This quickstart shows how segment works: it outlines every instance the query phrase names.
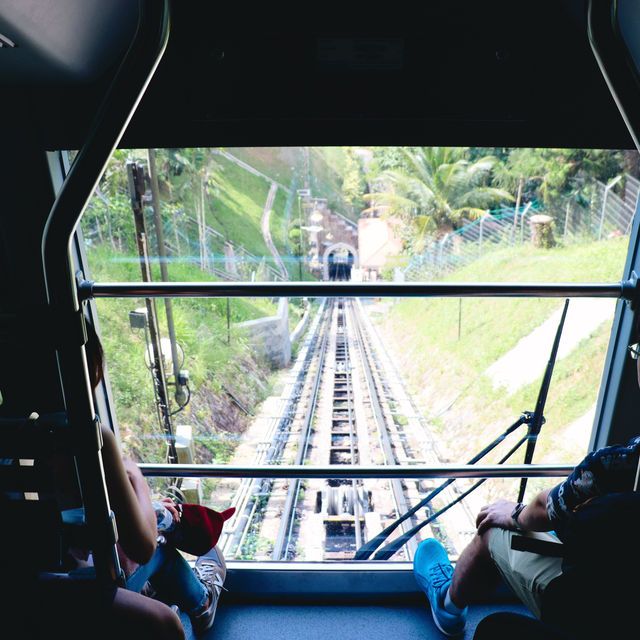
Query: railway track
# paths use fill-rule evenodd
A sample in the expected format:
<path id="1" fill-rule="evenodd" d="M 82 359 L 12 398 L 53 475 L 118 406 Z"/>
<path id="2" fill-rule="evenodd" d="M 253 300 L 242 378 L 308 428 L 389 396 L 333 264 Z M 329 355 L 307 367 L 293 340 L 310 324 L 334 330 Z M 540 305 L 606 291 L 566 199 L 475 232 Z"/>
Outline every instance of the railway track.
<path id="1" fill-rule="evenodd" d="M 339 465 L 375 464 L 390 465 L 439 461 L 435 443 L 417 413 L 385 351 L 363 311 L 360 300 L 349 298 L 331 298 L 322 301 L 281 396 L 278 411 L 265 434 L 263 447 L 255 453 L 254 464 Z M 355 551 L 419 500 L 424 491 L 419 482 L 394 479 L 378 480 L 276 480 L 265 478 L 242 481 L 235 493 L 236 515 L 226 526 L 221 545 L 227 558 L 274 560 L 340 561 L 353 558 Z M 455 554 L 455 547 L 438 521 L 421 532 L 424 537 L 437 536 Z M 413 538 L 394 555 L 394 559 L 411 560 L 420 539 Z M 400 535 L 419 520 L 407 520 L 390 538 Z"/>

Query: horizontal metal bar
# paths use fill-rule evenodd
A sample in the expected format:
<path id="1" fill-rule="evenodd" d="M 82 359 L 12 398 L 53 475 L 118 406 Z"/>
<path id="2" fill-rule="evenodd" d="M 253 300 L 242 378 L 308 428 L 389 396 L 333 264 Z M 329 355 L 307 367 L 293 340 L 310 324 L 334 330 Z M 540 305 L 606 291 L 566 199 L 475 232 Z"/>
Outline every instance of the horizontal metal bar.
<path id="1" fill-rule="evenodd" d="M 282 603 L 300 602 L 300 597 L 326 601 L 326 595 L 330 594 L 344 604 L 361 602 L 364 598 L 371 605 L 384 601 L 385 606 L 398 605 L 405 606 L 408 598 L 414 599 L 422 594 L 414 575 L 412 562 L 383 560 L 353 561 L 262 561 L 238 560 L 225 558 L 227 570 L 225 584 L 233 598 L 249 598 L 251 603 L 257 597 L 275 598 Z M 452 553 L 451 561 L 456 563 L 456 557 Z M 307 637 L 302 632 L 295 637 Z"/>
<path id="2" fill-rule="evenodd" d="M 413 479 L 440 478 L 510 478 L 533 477 L 565 477 L 575 468 L 569 465 L 491 465 L 487 466 L 467 465 L 439 465 L 435 466 L 413 465 L 366 466 L 352 465 L 312 466 L 302 465 L 268 465 L 256 466 L 161 464 L 142 463 L 138 465 L 144 476 L 167 477 L 273 478 L 309 478 L 332 479 L 369 478 L 379 479 L 390 478 Z"/>
<path id="3" fill-rule="evenodd" d="M 405 283 L 386 282 L 364 283 L 340 282 L 154 282 L 147 283 L 131 282 L 97 283 L 86 281 L 79 285 L 80 299 L 119 297 L 302 297 L 524 297 L 567 297 L 632 298 L 636 287 L 635 281 L 625 281 L 614 283 L 452 283 L 415 282 Z"/>
<path id="4" fill-rule="evenodd" d="M 233 567 L 236 571 L 240 570 L 247 575 L 258 575 L 267 576 L 271 572 L 277 571 L 290 574 L 306 572 L 320 572 L 335 576 L 342 573 L 349 573 L 366 574 L 372 572 L 378 574 L 409 573 L 415 585 L 415 578 L 413 572 L 413 563 L 405 561 L 377 561 L 373 560 L 363 561 L 284 561 L 226 560 L 227 568 Z M 258 588 L 258 581 L 253 581 L 253 589 L 245 590 L 254 593 L 259 589 L 263 593 L 262 582 Z M 334 585 L 334 594 L 339 585 Z M 420 588 L 416 587 L 410 590 L 415 591 Z M 233 594 L 237 593 L 234 587 Z M 303 591 L 295 591 L 300 594 Z"/>

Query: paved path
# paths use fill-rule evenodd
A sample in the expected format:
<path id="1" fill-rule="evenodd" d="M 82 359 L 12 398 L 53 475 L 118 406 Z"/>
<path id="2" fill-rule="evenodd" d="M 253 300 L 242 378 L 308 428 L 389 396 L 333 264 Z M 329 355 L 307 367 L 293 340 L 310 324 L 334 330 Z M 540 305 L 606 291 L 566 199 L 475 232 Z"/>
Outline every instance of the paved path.
<path id="1" fill-rule="evenodd" d="M 280 272 L 286 281 L 288 278 L 288 272 L 272 240 L 269 224 L 270 222 L 270 216 L 275 199 L 276 192 L 278 188 L 278 183 L 272 182 L 263 211 L 261 222 L 261 230 L 266 244 L 273 257 Z"/>
<path id="2" fill-rule="evenodd" d="M 530 334 L 519 341 L 516 346 L 487 369 L 486 373 L 492 378 L 494 385 L 505 387 L 508 393 L 513 393 L 521 387 L 536 380 L 542 375 L 547 363 L 562 311 L 561 307 Z M 615 300 L 601 299 L 579 298 L 570 301 L 557 357 L 558 361 L 567 356 L 581 340 L 588 337 L 601 323 L 612 318 L 615 308 Z"/>

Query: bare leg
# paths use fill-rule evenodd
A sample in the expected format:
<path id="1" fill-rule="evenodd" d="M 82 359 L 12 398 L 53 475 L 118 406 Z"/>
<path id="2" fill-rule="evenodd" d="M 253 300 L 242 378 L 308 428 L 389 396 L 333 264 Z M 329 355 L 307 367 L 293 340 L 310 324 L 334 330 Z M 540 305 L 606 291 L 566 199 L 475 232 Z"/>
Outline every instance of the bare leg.
<path id="1" fill-rule="evenodd" d="M 185 640 L 185 635 L 181 622 L 177 614 L 169 607 L 163 603 L 135 592 L 119 588 L 116 593 L 111 612 L 111 622 L 117 632 L 113 637 L 122 640 L 141 640 L 145 639 L 154 640 Z"/>
<path id="2" fill-rule="evenodd" d="M 490 555 L 488 544 L 491 528 L 480 535 L 476 534 L 469 545 L 464 549 L 457 562 L 449 591 L 449 595 L 453 603 L 458 607 L 463 608 L 495 589 L 499 584 L 501 577 Z"/>

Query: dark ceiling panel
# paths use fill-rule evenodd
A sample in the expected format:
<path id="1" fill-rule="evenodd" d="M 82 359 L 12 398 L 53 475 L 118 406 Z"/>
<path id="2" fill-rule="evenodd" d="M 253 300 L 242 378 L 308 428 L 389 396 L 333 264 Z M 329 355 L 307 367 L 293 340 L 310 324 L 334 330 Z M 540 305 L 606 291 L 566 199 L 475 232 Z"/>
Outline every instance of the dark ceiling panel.
<path id="1" fill-rule="evenodd" d="M 315 13 L 293 14 L 275 6 L 261 7 L 192 1 L 172 2 L 171 35 L 167 51 L 123 139 L 121 146 L 240 146 L 322 144 L 416 144 L 506 146 L 558 146 L 632 148 L 631 140 L 598 68 L 587 39 L 582 0 L 494 1 L 482 2 L 447 1 L 397 4 L 383 12 L 370 5 L 345 3 L 339 8 L 324 4 Z M 45 105 L 35 98 L 45 87 L 29 88 L 34 117 L 49 148 L 78 148 L 109 78 L 107 72 L 93 82 L 61 91 L 49 88 Z"/>
<path id="2" fill-rule="evenodd" d="M 35 86 L 84 84 L 95 81 L 121 56 L 133 34 L 137 23 L 137 6 L 129 0 L 110 0 L 106 2 L 98 0 L 3 0 L 0 6 L 0 44 L 4 44 L 0 49 L 0 83 Z"/>

